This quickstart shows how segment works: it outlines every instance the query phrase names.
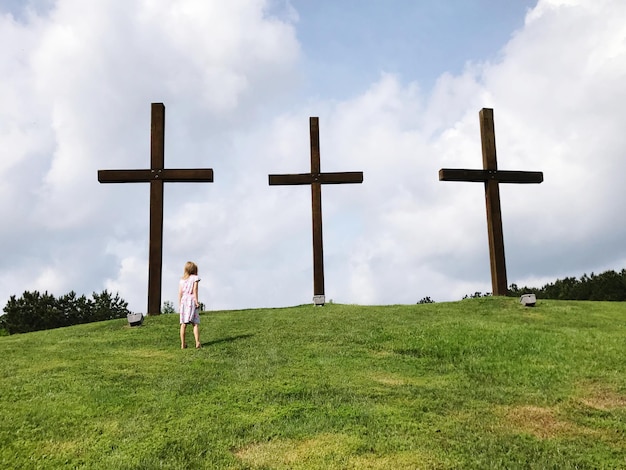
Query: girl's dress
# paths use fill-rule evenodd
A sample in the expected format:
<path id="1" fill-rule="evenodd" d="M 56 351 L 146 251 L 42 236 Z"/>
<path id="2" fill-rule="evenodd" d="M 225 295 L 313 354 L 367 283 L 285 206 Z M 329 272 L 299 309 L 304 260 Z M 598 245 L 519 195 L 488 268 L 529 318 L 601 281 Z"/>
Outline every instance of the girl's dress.
<path id="1" fill-rule="evenodd" d="M 191 275 L 186 279 L 180 279 L 179 283 L 179 287 L 182 293 L 180 305 L 180 324 L 187 323 L 199 324 L 200 320 L 199 313 L 194 301 L 193 291 L 195 283 L 200 281 L 200 278 L 196 275 Z"/>

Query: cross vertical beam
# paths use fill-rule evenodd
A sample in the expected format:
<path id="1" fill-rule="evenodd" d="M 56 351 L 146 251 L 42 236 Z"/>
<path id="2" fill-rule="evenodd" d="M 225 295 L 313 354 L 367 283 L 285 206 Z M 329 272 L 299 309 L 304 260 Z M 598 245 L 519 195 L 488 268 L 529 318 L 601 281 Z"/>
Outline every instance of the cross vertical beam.
<path id="1" fill-rule="evenodd" d="M 164 169 L 164 152 L 165 108 L 163 103 L 151 103 L 151 118 L 150 169 L 124 170 L 98 170 L 98 179 L 99 183 L 122 183 L 145 182 L 150 183 L 150 217 L 149 240 L 148 292 L 147 315 L 156 315 L 160 313 L 161 307 L 163 232 L 164 182 L 213 182 L 213 169 Z"/>
<path id="2" fill-rule="evenodd" d="M 325 305 L 325 299 L 323 254 L 321 184 L 363 183 L 363 172 L 349 172 L 321 173 L 319 135 L 319 117 L 310 117 L 309 121 L 310 127 L 310 140 L 311 172 L 299 174 L 269 174 L 269 185 L 311 185 L 312 203 L 313 258 L 314 290 L 313 302 L 317 305 Z"/>
<path id="3" fill-rule="evenodd" d="M 148 298 L 148 314 L 160 313 L 161 303 L 163 236 L 164 190 L 164 181 L 156 176 L 150 183 L 150 206 L 149 239 Z M 153 171 L 164 168 L 164 140 L 165 118 L 165 106 L 161 103 L 152 103 L 151 108 L 151 167 Z"/>
<path id="4" fill-rule="evenodd" d="M 494 296 L 505 296 L 508 292 L 500 199 L 499 190 L 499 183 L 541 183 L 543 179 L 543 172 L 505 171 L 498 170 L 497 165 L 493 109 L 483 108 L 479 114 L 483 163 L 483 170 L 451 169 L 440 169 L 439 174 L 439 181 L 483 182 L 485 187 L 485 193 L 492 288 Z"/>
<path id="5" fill-rule="evenodd" d="M 312 210 L 312 226 L 314 281 L 314 296 L 325 296 L 324 279 L 323 246 L 322 225 L 322 213 L 321 184 L 319 179 L 315 179 L 311 184 Z M 310 118 L 311 173 L 318 176 L 321 172 L 319 134 L 319 123 L 317 118 Z"/>
<path id="6" fill-rule="evenodd" d="M 498 180 L 488 179 L 485 182 L 485 195 L 491 275 L 493 295 L 498 296 L 507 294 L 508 290 L 502 221 L 500 200 L 499 185 Z M 482 149 L 483 169 L 488 171 L 497 172 L 497 161 L 493 110 L 484 108 L 479 113 Z"/>

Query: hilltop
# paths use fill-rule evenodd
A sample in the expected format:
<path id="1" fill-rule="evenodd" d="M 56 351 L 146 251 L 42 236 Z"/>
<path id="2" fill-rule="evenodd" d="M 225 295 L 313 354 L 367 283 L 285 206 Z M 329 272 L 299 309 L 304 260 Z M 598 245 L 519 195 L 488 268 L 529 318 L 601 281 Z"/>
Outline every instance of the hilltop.
<path id="1" fill-rule="evenodd" d="M 0 338 L 0 431 L 2 468 L 139 468 L 318 469 L 487 468 L 626 468 L 626 367 L 622 356 L 626 337 L 626 303 L 540 300 L 535 308 L 525 308 L 512 298 L 479 298 L 447 303 L 388 306 L 329 305 L 203 313 L 201 328 L 203 349 L 179 350 L 177 315 L 149 316 L 141 327 L 130 328 L 125 320 L 113 320 Z"/>

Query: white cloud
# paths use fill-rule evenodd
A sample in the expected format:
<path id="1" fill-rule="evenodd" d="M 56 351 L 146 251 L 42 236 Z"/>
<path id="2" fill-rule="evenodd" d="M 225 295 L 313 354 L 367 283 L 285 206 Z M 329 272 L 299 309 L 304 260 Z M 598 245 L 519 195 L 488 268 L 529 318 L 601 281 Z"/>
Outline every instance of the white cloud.
<path id="1" fill-rule="evenodd" d="M 147 185 L 98 185 L 96 175 L 98 168 L 143 168 L 149 165 L 149 102 L 164 101 L 168 110 L 166 121 L 166 164 L 171 167 L 218 166 L 228 158 L 206 159 L 207 149 L 227 150 L 234 128 L 249 121 L 289 87 L 299 52 L 292 25 L 268 16 L 265 1 L 234 1 L 222 4 L 193 1 L 170 2 L 112 1 L 93 4 L 72 0 L 61 0 L 37 17 L 32 11 L 18 22 L 8 13 L 0 17 L 3 44 L 12 44 L 0 52 L 2 102 L 0 139 L 10 147 L 0 169 L 3 201 L 1 213 L 9 223 L 3 225 L 3 245 L 9 245 L 11 253 L 1 265 L 0 270 L 17 269 L 16 277 L 33 270 L 44 274 L 23 277 L 19 290 L 41 288 L 34 279 L 56 272 L 51 290 L 66 289 L 76 280 L 75 290 L 88 290 L 116 286 L 130 298 L 144 291 L 144 273 L 133 282 L 128 277 L 140 272 L 138 257 L 146 254 L 147 248 L 131 256 L 114 246 L 144 244 L 147 238 Z M 79 278 L 71 274 L 91 262 L 101 267 L 98 276 Z M 206 191 L 194 185 L 188 192 L 166 202 L 184 208 L 186 198 Z M 0 288 L 0 297 L 7 297 L 13 291 Z M 82 255 L 88 250 L 96 262 Z"/>

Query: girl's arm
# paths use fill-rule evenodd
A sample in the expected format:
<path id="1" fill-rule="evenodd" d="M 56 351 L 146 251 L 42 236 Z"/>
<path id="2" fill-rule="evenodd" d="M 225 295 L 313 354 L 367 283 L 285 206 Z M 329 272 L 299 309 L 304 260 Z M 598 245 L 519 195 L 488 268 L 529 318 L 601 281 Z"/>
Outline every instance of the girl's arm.
<path id="1" fill-rule="evenodd" d="M 178 298 L 178 302 L 179 306 L 180 306 L 182 298 L 182 287 L 179 282 Z"/>
<path id="2" fill-rule="evenodd" d="M 197 280 L 195 283 L 194 281 L 193 294 L 195 301 L 196 307 L 199 307 L 198 294 L 198 286 L 199 282 Z"/>

